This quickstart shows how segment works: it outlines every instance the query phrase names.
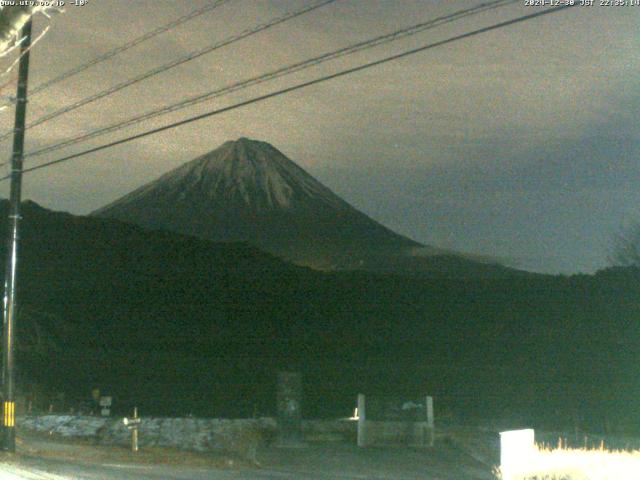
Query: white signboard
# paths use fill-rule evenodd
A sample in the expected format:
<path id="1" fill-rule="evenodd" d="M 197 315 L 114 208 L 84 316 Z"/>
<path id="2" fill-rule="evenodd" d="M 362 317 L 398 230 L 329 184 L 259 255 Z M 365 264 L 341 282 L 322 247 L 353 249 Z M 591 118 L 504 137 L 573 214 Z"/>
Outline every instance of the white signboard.
<path id="1" fill-rule="evenodd" d="M 112 397 L 110 396 L 102 396 L 101 398 L 100 396 L 99 405 L 102 407 L 110 407 L 112 404 Z"/>
<path id="2" fill-rule="evenodd" d="M 520 478 L 532 464 L 535 464 L 536 447 L 534 441 L 534 429 L 525 429 L 519 430 L 500 432 L 501 446 L 500 456 L 501 462 L 501 473 L 503 479 L 508 480 L 515 478 Z"/>

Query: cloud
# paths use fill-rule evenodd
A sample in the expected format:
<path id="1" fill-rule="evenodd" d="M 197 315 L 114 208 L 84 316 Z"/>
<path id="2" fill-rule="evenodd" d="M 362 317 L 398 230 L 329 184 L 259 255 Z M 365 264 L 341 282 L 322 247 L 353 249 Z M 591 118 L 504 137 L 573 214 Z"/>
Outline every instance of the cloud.
<path id="1" fill-rule="evenodd" d="M 372 216 L 420 240 L 490 255 L 541 258 L 542 254 L 561 260 L 540 261 L 549 268 L 592 269 L 600 255 L 599 243 L 615 221 L 630 214 L 639 199 L 626 190 L 637 173 L 638 144 L 637 113 L 640 102 L 640 59 L 637 55 L 639 9 L 579 8 L 460 42 L 220 116 L 28 176 L 25 180 L 25 194 L 49 207 L 85 213 L 234 137 L 247 136 L 269 141 Z M 28 132 L 27 141 L 30 149 L 103 125 L 324 52 L 455 10 L 453 2 L 393 1 L 372 0 L 367 2 L 340 2 L 181 67 Z M 239 0 L 120 56 L 30 100 L 30 120 L 199 47 L 309 3 L 305 0 L 257 2 Z M 167 0 L 92 2 L 56 18 L 48 35 L 32 54 L 32 85 L 38 84 L 113 47 L 205 4 L 205 0 L 178 2 Z M 132 131 L 103 138 L 84 147 L 156 126 L 325 73 L 529 12 L 520 4 L 332 63 L 305 73 L 159 119 Z M 0 127 L 12 128 L 12 115 L 2 112 Z"/>

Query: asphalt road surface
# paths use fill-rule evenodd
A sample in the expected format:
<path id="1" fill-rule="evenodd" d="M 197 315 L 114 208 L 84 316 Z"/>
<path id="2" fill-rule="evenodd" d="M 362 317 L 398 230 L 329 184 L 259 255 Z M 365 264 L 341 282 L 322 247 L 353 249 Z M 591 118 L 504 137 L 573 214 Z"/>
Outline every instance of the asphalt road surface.
<path id="1" fill-rule="evenodd" d="M 273 466 L 258 468 L 222 468 L 156 465 L 143 465 L 119 463 L 91 463 L 51 458 L 22 457 L 0 465 L 0 478 L 9 480 L 18 479 L 37 480 L 98 479 L 131 480 L 135 479 L 216 480 L 283 479 L 336 480 L 380 480 L 385 479 L 410 480 L 488 480 L 493 479 L 489 468 L 462 456 L 457 457 L 441 452 L 432 452 L 428 461 L 398 452 L 370 451 L 367 455 L 356 457 L 347 453 L 333 458 L 325 456 L 328 452 L 320 450 L 316 452 L 306 452 L 302 455 L 282 452 L 281 457 L 289 457 L 287 461 L 276 461 Z M 316 457 L 307 463 L 311 455 Z M 345 464 L 343 460 L 352 460 Z"/>
<path id="2" fill-rule="evenodd" d="M 139 461 L 143 456 L 123 456 L 122 451 L 108 447 L 63 443 L 56 439 L 26 439 L 17 455 L 4 457 L 0 453 L 0 480 L 26 479 L 31 480 L 66 480 L 70 479 L 105 480 L 161 479 L 174 480 L 241 480 L 258 479 L 361 480 L 494 480 L 490 464 L 475 459 L 453 444 L 445 442 L 428 449 L 415 449 L 396 447 L 362 449 L 348 443 L 326 443 L 310 444 L 302 448 L 287 449 L 271 447 L 262 449 L 258 454 L 259 468 L 235 464 L 230 458 L 224 465 L 194 464 L 186 454 L 176 451 L 171 454 L 170 460 L 163 458 L 161 464 L 154 461 Z"/>
<path id="3" fill-rule="evenodd" d="M 67 462 L 47 460 L 34 462 L 33 461 L 21 462 L 17 464 L 6 464 L 0 465 L 0 478 L 9 480 L 20 479 L 30 480 L 107 479 L 113 479 L 130 480 L 139 479 L 212 480 L 226 480 L 302 478 L 336 478 L 329 476 L 301 476 L 297 473 L 251 470 L 230 470 L 178 467 L 136 465 L 108 464 L 81 465 Z"/>

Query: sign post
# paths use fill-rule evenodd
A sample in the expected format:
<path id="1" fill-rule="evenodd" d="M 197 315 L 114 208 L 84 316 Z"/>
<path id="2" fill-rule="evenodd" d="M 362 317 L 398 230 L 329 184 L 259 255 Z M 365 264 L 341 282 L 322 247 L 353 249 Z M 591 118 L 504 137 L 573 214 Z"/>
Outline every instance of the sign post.
<path id="1" fill-rule="evenodd" d="M 112 397 L 110 396 L 101 396 L 99 401 L 99 405 L 101 408 L 101 416 L 105 417 L 110 416 L 110 408 L 112 405 Z"/>
<path id="2" fill-rule="evenodd" d="M 123 420 L 124 425 L 131 431 L 131 448 L 132 452 L 138 452 L 139 449 L 138 444 L 138 431 L 141 420 L 138 415 L 138 410 L 136 406 L 134 409 L 133 418 L 130 419 L 126 417 Z"/>

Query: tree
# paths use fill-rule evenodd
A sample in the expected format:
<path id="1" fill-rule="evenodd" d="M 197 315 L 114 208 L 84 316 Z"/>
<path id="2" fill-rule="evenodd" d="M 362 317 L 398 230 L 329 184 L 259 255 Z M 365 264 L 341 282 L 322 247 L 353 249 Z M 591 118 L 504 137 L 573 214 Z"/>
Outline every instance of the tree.
<path id="1" fill-rule="evenodd" d="M 612 248 L 609 256 L 609 260 L 612 265 L 617 266 L 629 267 L 632 266 L 640 268 L 640 223 L 622 231 L 614 237 Z"/>

